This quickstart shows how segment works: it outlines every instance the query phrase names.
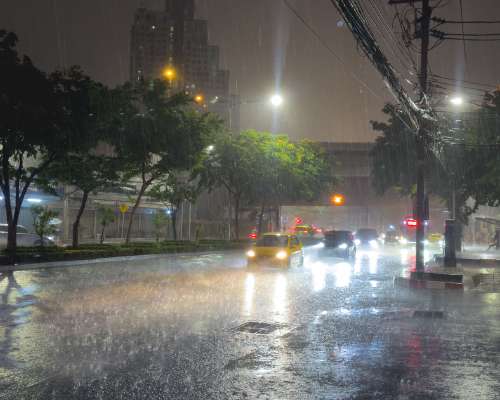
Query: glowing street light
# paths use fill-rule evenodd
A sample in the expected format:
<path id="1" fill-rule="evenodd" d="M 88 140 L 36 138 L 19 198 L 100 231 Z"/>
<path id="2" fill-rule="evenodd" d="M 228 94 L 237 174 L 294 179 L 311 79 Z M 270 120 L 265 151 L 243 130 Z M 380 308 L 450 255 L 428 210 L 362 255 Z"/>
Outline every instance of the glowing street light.
<path id="1" fill-rule="evenodd" d="M 176 72 L 174 68 L 172 67 L 168 67 L 163 70 L 163 75 L 167 80 L 171 81 L 175 79 L 176 77 Z"/>
<path id="2" fill-rule="evenodd" d="M 197 104 L 201 105 L 204 101 L 204 96 L 201 94 L 197 94 L 196 96 L 195 94 L 194 100 Z"/>
<path id="3" fill-rule="evenodd" d="M 282 96 L 278 94 L 271 95 L 270 102 L 272 106 L 277 108 L 281 106 L 282 105 L 284 101 Z"/>
<path id="4" fill-rule="evenodd" d="M 450 98 L 450 103 L 455 106 L 459 106 L 463 105 L 464 101 L 462 97 L 460 96 L 452 96 L 454 97 Z"/>

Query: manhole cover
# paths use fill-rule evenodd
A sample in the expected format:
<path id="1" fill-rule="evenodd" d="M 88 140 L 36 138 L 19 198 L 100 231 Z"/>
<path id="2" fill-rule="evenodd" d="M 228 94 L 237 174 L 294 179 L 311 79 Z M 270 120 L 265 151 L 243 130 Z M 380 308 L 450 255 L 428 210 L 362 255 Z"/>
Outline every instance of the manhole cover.
<path id="1" fill-rule="evenodd" d="M 243 324 L 234 329 L 239 332 L 258 334 L 269 334 L 283 327 L 283 325 L 279 324 L 267 323 L 263 322 L 251 321 Z"/>
<path id="2" fill-rule="evenodd" d="M 444 318 L 444 312 L 442 311 L 438 311 L 420 310 L 416 310 L 418 311 L 414 311 L 413 316 L 415 318 L 425 318 L 440 319 Z"/>

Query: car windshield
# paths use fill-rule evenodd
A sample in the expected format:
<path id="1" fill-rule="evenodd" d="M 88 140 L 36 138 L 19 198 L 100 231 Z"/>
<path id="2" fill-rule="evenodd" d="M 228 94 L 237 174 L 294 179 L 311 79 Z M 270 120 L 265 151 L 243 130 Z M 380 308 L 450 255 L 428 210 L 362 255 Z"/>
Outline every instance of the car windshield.
<path id="1" fill-rule="evenodd" d="M 351 232 L 347 231 L 331 231 L 325 233 L 325 239 L 329 242 L 347 242 L 351 240 Z"/>
<path id="2" fill-rule="evenodd" d="M 361 229 L 356 232 L 356 237 L 359 239 L 366 240 L 370 240 L 377 239 L 378 235 L 376 230 L 372 229 Z"/>
<path id="3" fill-rule="evenodd" d="M 264 236 L 259 240 L 257 242 L 257 246 L 260 247 L 286 247 L 288 243 L 288 237 L 284 236 L 274 236 L 268 235 L 270 236 Z"/>

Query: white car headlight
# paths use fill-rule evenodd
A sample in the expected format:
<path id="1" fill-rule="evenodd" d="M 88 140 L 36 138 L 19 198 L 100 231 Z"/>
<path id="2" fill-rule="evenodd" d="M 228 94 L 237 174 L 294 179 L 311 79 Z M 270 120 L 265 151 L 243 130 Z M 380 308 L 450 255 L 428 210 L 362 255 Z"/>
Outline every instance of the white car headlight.
<path id="1" fill-rule="evenodd" d="M 288 256 L 287 252 L 285 251 L 280 251 L 276 254 L 276 258 L 280 259 L 278 260 L 283 260 L 287 258 Z"/>
<path id="2" fill-rule="evenodd" d="M 246 252 L 247 257 L 252 258 L 256 256 L 256 254 L 254 250 L 249 250 L 248 252 L 247 250 L 247 254 Z"/>
<path id="3" fill-rule="evenodd" d="M 356 245 L 360 245 L 361 241 L 359 239 L 355 239 L 354 242 Z"/>
<path id="4" fill-rule="evenodd" d="M 430 244 L 429 243 L 429 241 L 427 240 L 423 240 L 423 244 L 426 245 Z"/>
<path id="5" fill-rule="evenodd" d="M 401 238 L 399 241 L 400 244 L 405 245 L 409 242 L 408 241 L 406 238 Z"/>
<path id="6" fill-rule="evenodd" d="M 375 240 L 370 240 L 370 242 L 369 243 L 372 248 L 378 248 L 378 242 Z"/>
<path id="7" fill-rule="evenodd" d="M 345 243 L 343 243 L 338 246 L 340 250 L 341 249 L 347 249 L 348 247 L 349 246 Z"/>

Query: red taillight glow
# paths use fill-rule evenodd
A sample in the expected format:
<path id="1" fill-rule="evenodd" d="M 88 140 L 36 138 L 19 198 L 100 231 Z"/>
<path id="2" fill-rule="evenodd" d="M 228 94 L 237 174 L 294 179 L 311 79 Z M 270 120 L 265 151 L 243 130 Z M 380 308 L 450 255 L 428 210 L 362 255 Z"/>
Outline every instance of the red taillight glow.
<path id="1" fill-rule="evenodd" d="M 248 236 L 248 238 L 252 239 L 256 239 L 257 237 L 257 233 L 250 233 Z"/>

